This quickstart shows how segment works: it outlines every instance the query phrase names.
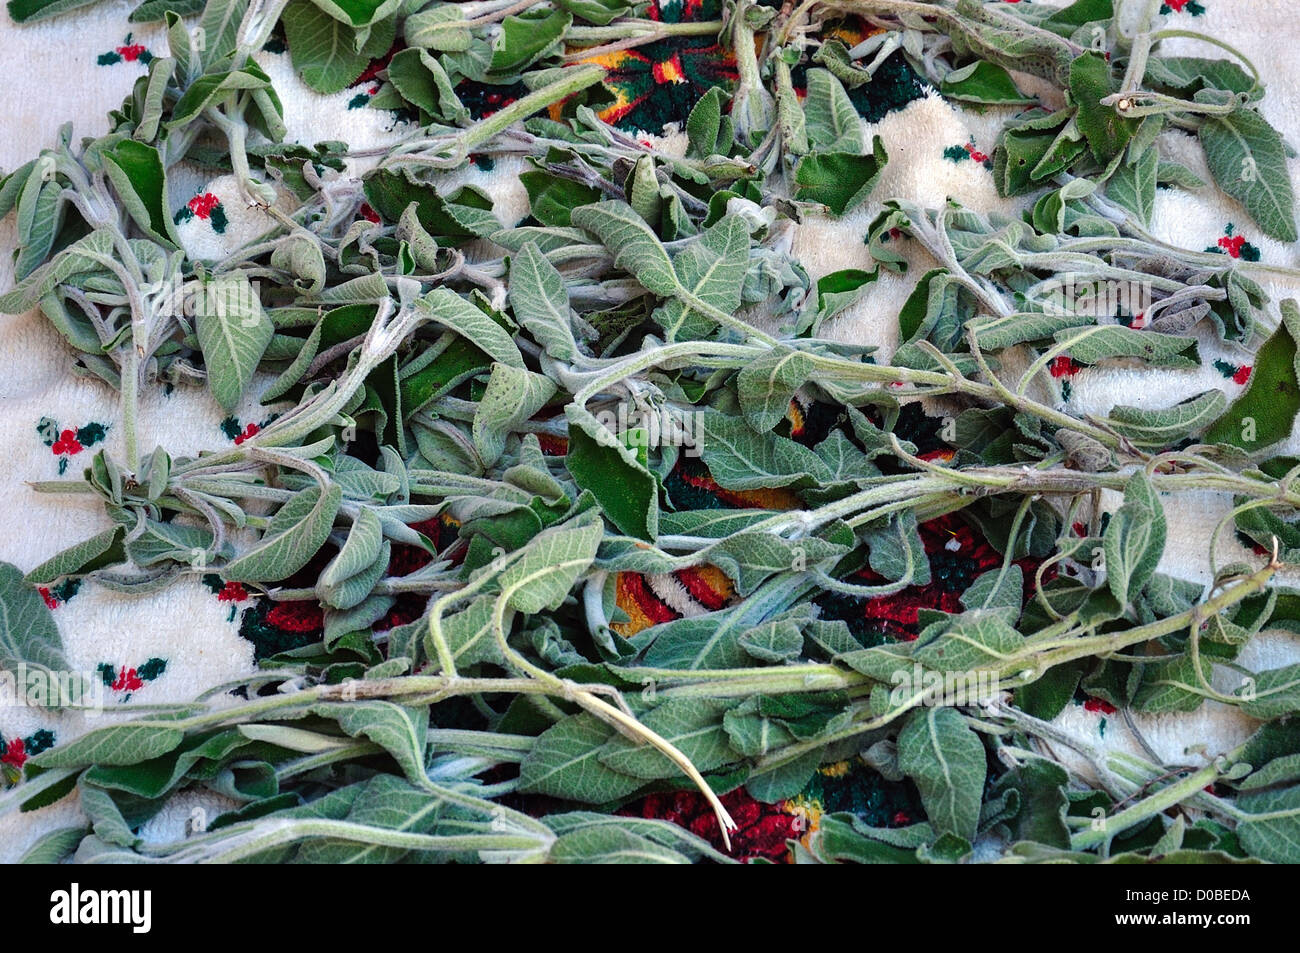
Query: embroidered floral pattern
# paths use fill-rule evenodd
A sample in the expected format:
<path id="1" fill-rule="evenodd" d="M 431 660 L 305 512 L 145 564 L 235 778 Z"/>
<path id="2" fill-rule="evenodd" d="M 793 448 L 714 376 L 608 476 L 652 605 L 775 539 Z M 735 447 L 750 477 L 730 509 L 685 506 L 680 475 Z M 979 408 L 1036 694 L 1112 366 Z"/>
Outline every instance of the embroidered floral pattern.
<path id="1" fill-rule="evenodd" d="M 24 738 L 15 737 L 7 740 L 0 735 L 0 776 L 10 785 L 20 780 L 22 770 L 27 760 L 52 747 L 55 742 L 55 735 L 49 729 L 40 729 Z"/>
<path id="2" fill-rule="evenodd" d="M 1253 262 L 1260 260 L 1260 253 L 1258 248 L 1245 240 L 1244 236 L 1236 233 L 1232 223 L 1228 223 L 1225 227 L 1223 236 L 1218 239 L 1215 245 L 1205 248 L 1207 252 L 1227 253 L 1232 258 Z"/>
<path id="3" fill-rule="evenodd" d="M 1215 368 L 1224 378 L 1232 380 L 1235 384 L 1245 385 L 1249 380 L 1253 371 L 1252 365 L 1237 365 L 1217 358 L 1212 364 Z"/>
<path id="4" fill-rule="evenodd" d="M 1206 12 L 1206 8 L 1195 0 L 1164 0 L 1158 12 L 1165 15 L 1173 13 L 1186 13 L 1192 16 L 1201 16 Z"/>
<path id="5" fill-rule="evenodd" d="M 59 460 L 57 472 L 61 475 L 66 472 L 70 458 L 101 442 L 106 435 L 107 425 L 96 422 L 90 422 L 79 428 L 62 428 L 54 418 L 44 417 L 38 422 L 36 429 L 43 442 Z"/>
<path id="6" fill-rule="evenodd" d="M 137 62 L 146 66 L 154 59 L 154 54 L 143 45 L 133 42 L 131 34 L 127 34 L 123 43 L 112 50 L 99 55 L 97 59 L 97 66 L 109 66 L 124 62 L 132 63 Z"/>
<path id="7" fill-rule="evenodd" d="M 204 575 L 201 580 L 208 589 L 215 594 L 219 602 L 231 604 L 227 622 L 233 622 L 239 612 L 242 603 L 249 601 L 252 597 L 241 583 L 233 581 L 229 582 L 222 580 L 219 575 L 209 573 Z"/>
<path id="8" fill-rule="evenodd" d="M 174 216 L 174 222 L 178 225 L 196 219 L 209 222 L 214 232 L 220 235 L 224 233 L 228 225 L 228 218 L 220 199 L 210 191 L 194 195 Z"/>
<path id="9" fill-rule="evenodd" d="M 239 445 L 257 434 L 271 423 L 278 418 L 279 414 L 273 414 L 260 422 L 249 422 L 245 425 L 235 416 L 228 416 L 220 422 L 219 426 L 223 434 L 235 444 Z"/>
<path id="10" fill-rule="evenodd" d="M 69 600 L 79 591 L 81 584 L 81 579 L 69 578 L 55 585 L 38 587 L 38 591 L 48 608 L 53 610 Z"/>
<path id="11" fill-rule="evenodd" d="M 630 49 L 597 55 L 581 60 L 600 65 L 608 71 L 602 85 L 614 96 L 614 101 L 597 112 L 601 119 L 627 131 L 642 130 L 659 135 L 667 123 L 684 121 L 699 98 L 714 86 L 730 87 L 737 79 L 734 55 L 712 37 L 674 37 Z M 663 22 L 679 22 L 714 18 L 719 14 L 721 5 L 715 0 L 657 0 L 647 8 L 646 17 Z"/>
<path id="12" fill-rule="evenodd" d="M 1060 379 L 1062 399 L 1068 402 L 1071 398 L 1072 390 L 1071 378 L 1083 369 L 1083 365 L 1066 355 L 1060 355 L 1053 359 L 1049 367 L 1049 372 L 1053 378 Z"/>
<path id="13" fill-rule="evenodd" d="M 126 702 L 130 700 L 131 695 L 159 677 L 167 670 L 167 660 L 157 657 L 153 657 L 137 667 L 117 666 L 108 662 L 102 662 L 95 667 L 102 679 L 105 686 L 115 693 L 122 695 L 121 701 Z"/>
<path id="14" fill-rule="evenodd" d="M 974 141 L 972 137 L 966 144 L 947 147 L 943 153 L 944 158 L 959 164 L 964 161 L 971 160 L 981 165 L 986 169 L 992 169 L 993 164 L 992 159 L 989 155 L 976 149 Z"/>

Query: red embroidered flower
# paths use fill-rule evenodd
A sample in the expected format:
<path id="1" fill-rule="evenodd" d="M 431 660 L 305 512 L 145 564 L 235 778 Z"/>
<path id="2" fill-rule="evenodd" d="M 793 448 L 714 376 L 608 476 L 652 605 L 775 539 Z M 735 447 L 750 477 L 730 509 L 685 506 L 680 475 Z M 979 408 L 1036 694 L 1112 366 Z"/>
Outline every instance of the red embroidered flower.
<path id="1" fill-rule="evenodd" d="M 134 62 L 138 60 L 141 55 L 146 52 L 146 47 L 138 43 L 117 47 L 116 52 L 129 62 Z"/>
<path id="2" fill-rule="evenodd" d="M 1066 355 L 1062 355 L 1055 358 L 1050 365 L 1050 372 L 1052 377 L 1056 378 L 1072 376 L 1080 370 L 1082 366 Z"/>
<path id="3" fill-rule="evenodd" d="M 42 586 L 37 589 L 48 608 L 52 610 L 58 607 L 59 603 L 57 599 L 52 595 L 50 589 Z"/>
<path id="4" fill-rule="evenodd" d="M 904 826 L 911 823 L 911 818 L 905 811 L 899 811 L 892 817 L 892 823 L 896 826 Z"/>
<path id="5" fill-rule="evenodd" d="M 1234 372 L 1231 378 L 1233 382 L 1239 385 L 1244 385 L 1249 381 L 1253 370 L 1252 366 L 1246 365 L 1242 365 Z"/>
<path id="6" fill-rule="evenodd" d="M 787 860 L 788 851 L 787 841 L 799 838 L 801 818 L 782 810 L 782 804 L 765 804 L 756 800 L 741 788 L 720 797 L 721 801 L 738 825 L 732 836 L 731 856 L 744 860 L 765 859 L 779 862 Z M 668 820 L 691 831 L 720 850 L 725 849 L 716 818 L 702 795 L 692 791 L 651 794 L 640 802 L 618 811 L 620 815 Z"/>
<path id="7" fill-rule="evenodd" d="M 82 451 L 83 447 L 77 439 L 76 432 L 71 429 L 64 429 L 52 446 L 52 452 L 56 455 L 73 455 Z"/>
<path id="8" fill-rule="evenodd" d="M 19 769 L 23 767 L 27 758 L 24 741 L 19 738 L 15 738 L 3 749 L 4 753 L 0 757 L 0 763 L 7 764 Z"/>
<path id="9" fill-rule="evenodd" d="M 124 665 L 120 673 L 111 686 L 112 690 L 116 692 L 135 692 L 144 687 L 144 682 L 139 676 L 135 668 L 127 669 Z"/>
<path id="10" fill-rule="evenodd" d="M 254 436 L 261 431 L 258 424 L 251 422 L 246 425 L 242 433 L 234 438 L 234 443 L 238 445 Z"/>
<path id="11" fill-rule="evenodd" d="M 323 627 L 323 612 L 318 603 L 311 600 L 280 602 L 268 612 L 266 617 L 268 622 L 280 629 L 292 632 L 309 632 Z"/>
<path id="12" fill-rule="evenodd" d="M 1226 236 L 1219 238 L 1217 243 L 1219 247 L 1223 249 L 1233 258 L 1240 258 L 1243 244 L 1245 244 L 1245 239 L 1243 235 L 1239 235 Z M 1181 3 L 1175 9 L 1181 12 Z"/>
<path id="13" fill-rule="evenodd" d="M 362 203 L 359 209 L 359 213 L 363 218 L 372 223 L 377 224 L 381 224 L 381 218 L 377 212 L 367 203 Z"/>
<path id="14" fill-rule="evenodd" d="M 1116 707 L 1100 698 L 1090 697 L 1084 704 L 1085 710 L 1092 712 L 1100 712 L 1107 715 L 1116 713 Z"/>
<path id="15" fill-rule="evenodd" d="M 1175 12 L 1181 13 L 1188 2 L 1188 0 L 1164 0 L 1164 5 L 1170 7 Z"/>
<path id="16" fill-rule="evenodd" d="M 974 162 L 983 163 L 989 160 L 989 156 L 979 151 L 971 144 L 967 143 L 964 147 L 964 149 Z"/>
<path id="17" fill-rule="evenodd" d="M 240 602 L 248 598 L 248 594 L 240 582 L 230 581 L 225 584 L 217 596 L 219 601 Z"/>
<path id="18" fill-rule="evenodd" d="M 220 204 L 220 200 L 213 194 L 209 192 L 194 196 L 186 205 L 199 219 L 207 220 L 215 208 Z"/>

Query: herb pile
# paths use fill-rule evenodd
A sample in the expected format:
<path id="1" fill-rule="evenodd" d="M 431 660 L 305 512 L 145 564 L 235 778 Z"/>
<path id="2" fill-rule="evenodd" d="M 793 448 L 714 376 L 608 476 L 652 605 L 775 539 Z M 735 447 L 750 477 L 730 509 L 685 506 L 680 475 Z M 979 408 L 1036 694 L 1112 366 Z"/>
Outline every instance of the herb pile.
<path id="1" fill-rule="evenodd" d="M 99 450 L 84 473 L 37 489 L 97 497 L 115 525 L 25 574 L 5 569 L 0 660 L 67 670 L 58 634 L 34 587 L 82 577 L 121 592 L 151 592 L 194 573 L 325 609 L 322 637 L 263 659 L 259 674 L 183 705 L 137 709 L 32 757 L 0 810 L 35 809 L 75 789 L 91 826 L 51 832 L 30 856 L 102 861 L 728 861 L 727 841 L 614 811 L 650 793 L 696 789 L 725 833 L 735 825 L 719 796 L 740 789 L 769 804 L 798 794 L 823 764 L 848 759 L 914 793 L 924 815 L 875 826 L 854 812 L 826 813 L 793 849 L 798 861 L 943 862 L 978 856 L 1028 862 L 1300 860 L 1300 666 L 1250 672 L 1235 659 L 1262 630 L 1300 631 L 1300 596 L 1273 579 L 1300 555 L 1300 461 L 1271 451 L 1295 425 L 1300 307 L 1284 300 L 1279 324 L 1259 281 L 1287 269 L 1168 246 L 1147 232 L 1158 186 L 1223 189 L 1273 238 L 1296 240 L 1286 146 L 1257 110 L 1264 88 L 1249 61 L 1207 36 L 1214 59 L 1162 55 L 1157 0 L 1139 3 L 1130 33 L 1107 0 L 1065 6 L 865 0 L 716 6 L 713 19 L 658 20 L 624 0 L 457 4 L 344 0 L 145 0 L 132 20 L 167 19 L 171 52 L 153 60 L 100 139 L 60 141 L 2 180 L 0 212 L 18 217 L 17 285 L 0 299 L 8 315 L 38 307 L 77 353 L 74 370 L 120 392 L 124 458 Z M 846 214 L 865 202 L 890 159 L 879 137 L 868 141 L 854 100 L 887 70 L 905 70 L 958 104 L 1011 108 L 991 163 L 1001 193 L 1032 198 L 1022 219 L 884 200 L 865 240 L 875 267 L 811 278 L 791 252 L 793 231 L 806 216 Z M 688 36 L 718 37 L 736 70 L 690 104 L 683 155 L 603 121 L 605 68 L 584 59 Z M 302 79 L 321 92 L 341 90 L 401 36 L 372 107 L 404 110 L 411 131 L 358 180 L 343 174 L 348 143 L 286 144 L 281 101 L 252 55 L 282 31 Z M 1257 734 L 1228 755 L 1170 763 L 1090 748 L 1051 723 L 1079 690 L 1128 712 L 1191 712 L 1211 699 L 1261 719 Z M 1251 386 L 1231 404 L 1218 389 L 1162 410 L 1118 405 L 1105 416 L 1075 416 L 1061 399 L 1056 364 L 1197 367 L 1203 329 L 1256 355 Z M 915 639 L 863 638 L 842 609 L 933 582 L 919 525 L 943 517 L 974 528 L 998 554 L 948 611 L 920 609 Z M 180 162 L 228 173 L 279 225 L 218 262 L 188 259 L 167 210 L 167 175 Z M 140 394 L 161 387 L 203 387 L 228 411 L 254 389 L 275 418 L 231 448 L 188 457 L 139 443 Z M 1217 567 L 1207 588 L 1155 571 L 1167 540 L 1164 505 L 1205 489 L 1235 497 L 1219 532 L 1249 542 L 1258 559 Z M 620 579 L 709 567 L 726 577 L 731 596 L 710 611 L 635 628 L 618 602 Z M 897 318 L 900 346 L 887 363 L 821 332 L 882 273 L 927 267 Z M 480 189 L 439 187 L 439 173 L 502 156 L 528 156 L 529 217 L 504 229 Z M 205 786 L 243 805 L 179 842 L 144 843 L 138 830 L 177 790 Z M 1136 282 L 1153 295 L 1140 316 L 1051 306 L 1052 289 Z M 974 673 L 995 689 L 966 705 L 934 705 L 934 680 Z M 1167 130 L 1199 138 L 1214 185 L 1161 153 Z M 511 90 L 510 105 L 477 120 L 461 95 L 484 86 Z M 11 0 L 19 21 L 81 5 Z M 379 629 L 398 600 L 414 600 L 417 620 Z M 1022 92 L 1028 75 L 1055 92 L 1050 105 Z"/>

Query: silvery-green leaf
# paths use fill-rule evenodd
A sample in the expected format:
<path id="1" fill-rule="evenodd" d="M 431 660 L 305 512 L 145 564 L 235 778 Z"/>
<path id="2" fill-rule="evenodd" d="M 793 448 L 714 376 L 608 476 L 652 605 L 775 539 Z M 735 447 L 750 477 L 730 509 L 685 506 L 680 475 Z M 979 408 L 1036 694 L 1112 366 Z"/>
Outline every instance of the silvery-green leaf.
<path id="1" fill-rule="evenodd" d="M 1212 115 L 1204 117 L 1199 134 L 1210 170 L 1217 184 L 1231 196 L 1241 202 L 1266 234 L 1282 242 L 1293 242 L 1297 238 L 1293 194 L 1283 141 L 1275 129 L 1255 110 L 1243 107 L 1223 116 Z"/>
<path id="2" fill-rule="evenodd" d="M 589 713 L 583 713 L 565 719 L 552 726 L 539 737 L 520 766 L 519 785 L 521 792 L 541 794 L 594 804 L 607 803 L 628 795 L 644 784 L 645 780 L 617 772 L 602 763 L 600 757 L 605 751 L 605 746 L 614 734 L 613 729 Z"/>
<path id="3" fill-rule="evenodd" d="M 31 585 L 52 583 L 62 576 L 87 572 L 122 560 L 122 552 L 120 544 L 123 534 L 123 526 L 116 526 L 63 550 L 26 574 L 24 581 Z M 111 552 L 116 545 L 116 553 Z"/>
<path id="4" fill-rule="evenodd" d="M 69 665 L 65 655 L 60 634 L 48 607 L 36 589 L 26 583 L 20 571 L 9 563 L 0 562 L 0 671 L 15 673 L 20 664 L 54 673 L 69 672 Z"/>
<path id="5" fill-rule="evenodd" d="M 325 568 L 320 577 L 320 582 L 325 586 L 336 585 L 345 579 L 370 567 L 379 556 L 383 538 L 381 524 L 378 516 L 372 508 L 361 507 L 346 539 L 336 556 Z"/>
<path id="6" fill-rule="evenodd" d="M 300 492 L 280 508 L 272 519 L 262 539 L 253 547 L 222 568 L 221 575 L 228 580 L 247 581 L 275 581 L 287 578 L 311 560 L 328 536 L 341 502 L 342 490 L 336 483 L 323 492 L 314 487 Z"/>
<path id="7" fill-rule="evenodd" d="M 195 317 L 195 327 L 207 374 L 209 390 L 220 406 L 227 411 L 233 410 L 245 391 L 274 333 L 273 325 L 263 311 L 258 293 L 242 273 L 219 277 L 201 287 Z"/>
<path id="8" fill-rule="evenodd" d="M 1113 407 L 1107 416 L 1108 426 L 1139 448 L 1154 449 L 1171 446 L 1188 435 L 1202 432 L 1223 414 L 1227 406 L 1227 399 L 1221 390 L 1212 389 L 1171 407 L 1155 410 L 1149 410 L 1123 405 Z"/>
<path id="9" fill-rule="evenodd" d="M 184 739 L 184 731 L 166 722 L 138 721 L 95 728 L 72 741 L 44 751 L 31 760 L 32 764 L 50 768 L 87 766 L 92 764 L 107 765 L 130 765 L 156 758 L 177 748 Z"/>
<path id="10" fill-rule="evenodd" d="M 494 465 L 504 451 L 508 433 L 538 412 L 556 392 L 557 384 L 544 375 L 494 362 L 488 383 L 479 403 L 473 422 L 473 439 L 480 458 L 485 466 Z"/>
<path id="11" fill-rule="evenodd" d="M 663 845 L 619 827 L 596 827 L 576 830 L 559 837 L 551 847 L 548 857 L 551 862 L 559 864 L 687 864 L 691 861 L 685 856 Z"/>
<path id="12" fill-rule="evenodd" d="M 740 305 L 740 294 L 749 262 L 750 236 L 744 221 L 739 215 L 727 215 L 705 231 L 702 236 L 677 255 L 673 263 L 680 286 L 700 300 L 728 314 L 734 313 Z M 682 301 L 673 300 L 664 303 L 654 314 L 655 320 L 664 327 L 667 340 L 688 339 L 707 336 L 714 323 L 712 319 L 698 314 Z"/>
<path id="13" fill-rule="evenodd" d="M 681 698 L 666 701 L 638 718 L 643 725 L 661 736 L 689 758 L 699 771 L 708 772 L 736 759 L 727 742 L 727 736 L 722 723 L 722 710 L 714 703 L 700 698 Z M 648 780 L 679 777 L 680 769 L 663 754 L 647 744 L 639 744 L 616 734 L 605 746 L 599 758 L 603 764 L 621 773 Z"/>
<path id="14" fill-rule="evenodd" d="M 860 153 L 863 147 L 862 120 L 839 80 L 828 69 L 809 69 L 807 73 L 807 95 L 804 101 L 807 135 L 813 148 L 830 152 Z"/>
<path id="15" fill-rule="evenodd" d="M 805 383 L 814 371 L 811 357 L 804 352 L 778 344 L 755 361 L 743 367 L 737 378 L 737 389 L 740 402 L 746 421 L 759 433 L 770 431 L 787 413 L 795 391 Z"/>
<path id="16" fill-rule="evenodd" d="M 378 744 L 391 754 L 408 778 L 416 782 L 425 781 L 425 742 L 428 725 L 428 708 L 412 709 L 378 699 L 343 703 L 326 703 L 313 706 L 311 712 L 322 717 L 334 719 L 346 734 L 355 738 L 365 738 Z"/>
<path id="17" fill-rule="evenodd" d="M 503 593 L 509 592 L 509 606 L 521 612 L 533 615 L 545 608 L 557 609 L 577 579 L 593 563 L 604 528 L 598 520 L 581 523 L 560 525 L 546 529 L 529 543 L 523 555 L 501 573 L 498 584 Z"/>
<path id="18" fill-rule="evenodd" d="M 913 711 L 898 738 L 899 763 L 901 770 L 916 783 L 929 821 L 937 831 L 952 833 L 972 841 L 976 832 L 984 783 L 987 770 L 984 747 L 979 738 L 965 723 L 958 711 L 947 707 L 928 707 Z"/>
<path id="19" fill-rule="evenodd" d="M 405 18 L 403 26 L 405 39 L 409 46 L 449 52 L 464 52 L 470 48 L 471 34 L 469 29 L 460 25 L 465 20 L 459 6 L 438 4 Z"/>
<path id="20" fill-rule="evenodd" d="M 417 305 L 425 311 L 433 321 L 464 337 L 470 342 L 488 354 L 494 360 L 514 368 L 524 368 L 523 359 L 511 336 L 497 322 L 471 303 L 448 289 L 438 288 L 423 297 Z"/>
<path id="21" fill-rule="evenodd" d="M 625 202 L 605 201 L 573 209 L 572 223 L 596 236 L 615 255 L 615 264 L 631 273 L 644 287 L 658 295 L 666 297 L 674 295 L 679 286 L 676 272 L 666 250 L 641 217 Z"/>

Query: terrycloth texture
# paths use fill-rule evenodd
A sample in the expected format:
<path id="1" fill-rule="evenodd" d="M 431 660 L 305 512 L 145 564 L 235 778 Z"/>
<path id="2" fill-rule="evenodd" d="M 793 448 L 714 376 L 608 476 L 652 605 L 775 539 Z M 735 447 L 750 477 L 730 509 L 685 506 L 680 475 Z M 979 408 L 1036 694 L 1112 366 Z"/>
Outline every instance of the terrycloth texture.
<path id="1" fill-rule="evenodd" d="M 122 457 L 117 398 L 105 385 L 70 374 L 71 352 L 38 312 L 0 320 L 0 536 L 0 558 L 28 571 L 54 553 L 111 525 L 97 503 L 78 497 L 37 495 L 25 483 L 78 472 L 100 446 Z M 254 670 L 255 643 L 239 633 L 253 610 L 251 595 L 239 587 L 212 585 L 196 574 L 153 596 L 127 597 L 88 583 L 46 593 L 73 666 L 104 675 L 106 704 L 114 707 L 183 701 Z M 127 24 L 132 2 L 114 0 L 46 22 L 18 28 L 4 16 L 0 58 L 9 92 L 0 168 L 13 169 L 53 140 L 61 123 L 72 119 L 76 137 L 105 133 L 107 112 L 120 104 L 152 55 L 167 52 L 161 28 Z M 932 92 L 864 126 L 882 136 L 891 159 L 869 203 L 839 220 L 812 218 L 794 236 L 794 249 L 814 279 L 837 269 L 871 267 L 864 235 L 882 200 L 896 196 L 931 207 L 949 196 L 976 210 L 1014 212 L 1018 204 L 998 197 L 986 161 L 1006 111 L 955 109 Z M 1250 55 L 1270 87 L 1263 113 L 1295 144 L 1300 144 L 1300 74 L 1285 38 L 1294 34 L 1290 0 L 1168 0 L 1165 16 L 1169 26 L 1192 28 L 1217 35 Z M 1168 406 L 1212 385 L 1236 397 L 1248 377 L 1251 355 L 1203 339 L 1204 368 L 1194 371 L 1085 370 L 1073 375 L 1069 405 L 1075 412 L 1104 412 L 1115 405 Z M 356 147 L 385 144 L 404 132 L 392 113 L 365 108 L 374 83 L 363 83 L 331 96 L 313 94 L 293 74 L 287 54 L 263 52 L 257 55 L 284 102 L 289 138 L 306 144 L 341 138 Z M 1152 231 L 1161 239 L 1193 249 L 1220 248 L 1228 255 L 1257 254 L 1267 262 L 1296 264 L 1296 250 L 1261 236 L 1239 206 L 1210 189 L 1197 195 L 1170 188 L 1159 193 Z M 228 418 L 201 388 L 178 388 L 169 395 L 148 388 L 140 412 L 141 447 L 164 446 L 175 455 L 222 448 L 264 423 L 272 411 L 249 398 Z M 260 234 L 271 219 L 241 202 L 229 176 L 209 181 L 193 171 L 172 175 L 170 201 L 184 245 L 194 258 L 218 258 Z M 1170 762 L 1182 761 L 1193 744 L 1213 753 L 1237 744 L 1255 724 L 1234 711 L 1211 703 L 1192 715 L 1134 716 L 1149 746 Z M 1179 497 L 1168 509 L 1170 541 L 1160 570 L 1205 582 L 1210 534 L 1230 504 L 1222 496 Z M 896 313 L 922 268 L 918 264 L 906 276 L 884 275 L 861 300 L 824 329 L 832 338 L 877 345 L 886 359 L 897 344 Z M 0 862 L 19 857 L 42 832 L 82 822 L 73 797 L 34 813 L 0 815 Z M 489 173 L 475 166 L 448 176 L 449 187 L 471 181 L 489 191 L 502 224 L 512 224 L 527 212 L 519 159 L 501 159 Z M 44 738 L 63 744 L 92 725 L 85 716 L 0 708 L 0 740 Z M 1092 706 L 1068 706 L 1059 724 L 1085 742 L 1141 750 L 1122 721 Z M 145 838 L 171 840 L 230 806 L 214 796 L 185 794 L 145 828 Z M 1252 667 L 1273 667 L 1300 658 L 1300 648 L 1291 636 L 1272 634 L 1250 646 L 1241 660 Z M 0 288 L 12 283 L 13 217 L 0 225 Z M 1208 180 L 1198 148 L 1176 131 L 1162 141 Z M 1227 532 L 1219 550 L 1220 563 L 1246 556 Z M 1186 41 L 1173 41 L 1169 49 L 1216 56 Z M 1273 308 L 1294 288 L 1272 284 Z M 1300 187 L 1300 161 L 1291 160 L 1293 178 Z"/>

